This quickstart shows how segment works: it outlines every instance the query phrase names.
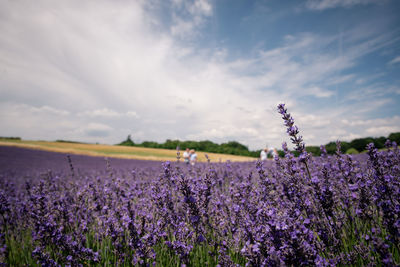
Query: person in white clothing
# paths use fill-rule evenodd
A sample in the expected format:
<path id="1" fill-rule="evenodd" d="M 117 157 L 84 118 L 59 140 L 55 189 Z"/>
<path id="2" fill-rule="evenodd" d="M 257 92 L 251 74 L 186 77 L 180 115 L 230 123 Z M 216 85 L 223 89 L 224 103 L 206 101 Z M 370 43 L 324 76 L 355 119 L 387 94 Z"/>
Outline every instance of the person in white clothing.
<path id="1" fill-rule="evenodd" d="M 190 163 L 193 167 L 197 161 L 197 155 L 194 149 L 193 148 L 190 152 Z"/>
<path id="2" fill-rule="evenodd" d="M 263 161 L 267 160 L 267 149 L 266 148 L 262 150 L 260 154 L 260 160 Z"/>
<path id="3" fill-rule="evenodd" d="M 190 158 L 190 149 L 188 148 L 186 148 L 185 152 L 183 154 L 184 162 L 187 164 L 189 164 Z"/>
<path id="4" fill-rule="evenodd" d="M 276 149 L 272 147 L 270 149 L 269 147 L 269 152 L 267 153 L 271 154 L 272 158 L 276 158 L 274 157 L 278 156 L 278 153 Z"/>

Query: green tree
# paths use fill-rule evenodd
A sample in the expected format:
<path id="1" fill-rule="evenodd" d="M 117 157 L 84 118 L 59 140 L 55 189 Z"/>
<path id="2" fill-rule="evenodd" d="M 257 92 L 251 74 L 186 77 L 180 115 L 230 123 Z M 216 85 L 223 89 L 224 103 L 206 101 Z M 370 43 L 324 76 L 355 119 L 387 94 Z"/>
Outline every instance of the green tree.
<path id="1" fill-rule="evenodd" d="M 343 153 L 347 153 L 345 152 L 351 148 L 351 146 L 349 142 L 342 141 L 341 144 L 341 152 Z"/>
<path id="2" fill-rule="evenodd" d="M 312 153 L 313 156 L 320 156 L 321 152 L 320 151 L 320 147 L 318 146 L 307 146 L 306 149 L 307 152 Z"/>
<path id="3" fill-rule="evenodd" d="M 176 149 L 177 146 L 180 146 L 180 141 L 178 140 L 173 140 L 167 139 L 165 143 L 161 144 L 161 147 L 167 149 Z"/>
<path id="4" fill-rule="evenodd" d="M 355 148 L 358 151 L 362 151 L 366 150 L 366 146 L 370 143 L 373 143 L 374 141 L 374 139 L 370 137 L 365 137 L 367 138 L 361 138 L 355 139 L 350 142 L 351 147 Z"/>
<path id="5" fill-rule="evenodd" d="M 132 141 L 131 136 L 132 135 L 128 135 L 127 139 L 119 144 L 117 145 L 128 146 L 133 146 L 136 144 Z"/>
<path id="6" fill-rule="evenodd" d="M 334 154 L 336 151 L 336 142 L 329 142 L 329 143 L 325 145 L 326 150 L 328 154 Z"/>
<path id="7" fill-rule="evenodd" d="M 375 138 L 374 140 L 374 144 L 376 148 L 380 149 L 385 147 L 385 143 L 387 139 L 388 138 L 386 138 L 382 136 L 383 137 Z"/>
<path id="8" fill-rule="evenodd" d="M 141 147 L 154 148 L 161 148 L 160 144 L 156 143 L 158 142 L 150 141 L 145 141 L 140 144 Z"/>
<path id="9" fill-rule="evenodd" d="M 347 154 L 358 154 L 359 152 L 354 148 L 350 148 L 344 153 Z"/>
<path id="10" fill-rule="evenodd" d="M 395 132 L 397 133 L 391 133 L 388 137 L 389 140 L 394 141 L 398 144 L 396 145 L 400 145 L 400 132 Z"/>

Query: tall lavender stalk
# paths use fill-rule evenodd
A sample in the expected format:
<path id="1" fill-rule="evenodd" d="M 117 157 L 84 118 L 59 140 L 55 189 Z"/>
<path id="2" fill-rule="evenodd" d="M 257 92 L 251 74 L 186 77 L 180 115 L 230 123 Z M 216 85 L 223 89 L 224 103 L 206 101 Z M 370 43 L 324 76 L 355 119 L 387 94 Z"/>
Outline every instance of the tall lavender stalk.
<path id="1" fill-rule="evenodd" d="M 300 154 L 299 158 L 301 162 L 303 162 L 305 166 L 310 180 L 311 180 L 311 176 L 307 162 L 308 158 L 309 160 L 309 155 L 306 151 L 304 142 L 302 136 L 298 135 L 299 131 L 298 127 L 294 124 L 294 120 L 290 113 L 288 113 L 286 107 L 285 109 L 285 104 L 279 104 L 278 107 L 278 111 L 282 116 L 283 121 L 284 119 L 284 123 L 287 128 L 287 132 L 293 144 L 296 145 L 295 150 L 299 152 Z"/>

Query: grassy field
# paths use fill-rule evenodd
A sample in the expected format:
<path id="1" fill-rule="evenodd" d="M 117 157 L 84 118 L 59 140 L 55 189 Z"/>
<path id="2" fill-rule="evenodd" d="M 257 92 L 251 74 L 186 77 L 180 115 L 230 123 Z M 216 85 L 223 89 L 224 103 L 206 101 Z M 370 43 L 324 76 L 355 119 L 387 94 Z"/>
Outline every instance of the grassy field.
<path id="1" fill-rule="evenodd" d="M 120 146 L 112 145 L 90 144 L 62 142 L 40 141 L 5 139 L 0 139 L 0 146 L 15 146 L 49 151 L 93 156 L 121 158 L 132 159 L 170 161 L 176 161 L 176 150 L 159 149 L 136 147 Z M 206 153 L 212 162 L 224 162 L 228 160 L 233 161 L 252 161 L 256 158 L 223 154 L 197 152 L 199 161 L 203 162 L 207 161 L 205 155 Z M 181 150 L 181 158 L 183 152 Z"/>

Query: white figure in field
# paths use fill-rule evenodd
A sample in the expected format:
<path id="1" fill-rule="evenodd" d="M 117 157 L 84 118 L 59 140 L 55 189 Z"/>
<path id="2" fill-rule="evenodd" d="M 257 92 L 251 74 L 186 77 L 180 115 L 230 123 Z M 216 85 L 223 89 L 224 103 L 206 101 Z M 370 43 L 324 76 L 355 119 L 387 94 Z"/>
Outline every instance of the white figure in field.
<path id="1" fill-rule="evenodd" d="M 260 160 L 263 161 L 267 160 L 267 153 L 268 151 L 266 147 L 265 149 L 261 150 L 260 155 Z"/>
<path id="2" fill-rule="evenodd" d="M 190 163 L 193 167 L 197 161 L 197 155 L 194 149 L 190 150 Z"/>
<path id="3" fill-rule="evenodd" d="M 278 153 L 276 149 L 272 147 L 268 148 L 266 148 L 261 151 L 260 156 L 260 160 L 263 161 L 267 160 L 269 153 L 274 159 L 277 155 L 278 157 Z"/>
<path id="4" fill-rule="evenodd" d="M 190 149 L 188 148 L 187 147 L 184 153 L 183 152 L 184 163 L 189 164 L 190 158 Z"/>
<path id="5" fill-rule="evenodd" d="M 275 148 L 271 147 L 271 149 L 270 147 L 268 153 L 271 154 L 272 158 L 274 158 L 278 156 L 278 152 Z"/>

